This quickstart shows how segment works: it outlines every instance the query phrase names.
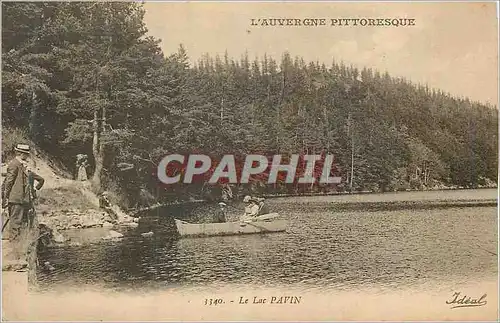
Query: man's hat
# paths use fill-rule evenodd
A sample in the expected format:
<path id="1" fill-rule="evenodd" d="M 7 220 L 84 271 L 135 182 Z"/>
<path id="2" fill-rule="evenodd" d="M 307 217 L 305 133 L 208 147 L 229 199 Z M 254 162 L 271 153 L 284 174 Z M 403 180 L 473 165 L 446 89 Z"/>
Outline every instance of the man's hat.
<path id="1" fill-rule="evenodd" d="M 248 195 L 244 197 L 243 202 L 246 203 L 250 202 L 251 200 L 251 196 L 248 196 Z"/>
<path id="2" fill-rule="evenodd" d="M 23 144 L 19 144 L 13 149 L 16 151 L 28 154 L 30 153 L 30 149 L 29 145 Z"/>
<path id="3" fill-rule="evenodd" d="M 227 206 L 227 204 L 223 202 L 217 203 L 221 206 Z"/>

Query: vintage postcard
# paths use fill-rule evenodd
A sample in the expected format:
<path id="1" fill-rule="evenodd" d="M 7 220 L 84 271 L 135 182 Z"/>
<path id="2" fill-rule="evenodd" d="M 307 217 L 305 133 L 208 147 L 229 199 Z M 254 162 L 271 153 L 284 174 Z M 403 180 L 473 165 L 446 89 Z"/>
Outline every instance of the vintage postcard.
<path id="1" fill-rule="evenodd" d="M 403 321 L 498 320 L 498 10 L 496 2 L 129 2 L 2 2 L 2 319 L 8 321 Z"/>

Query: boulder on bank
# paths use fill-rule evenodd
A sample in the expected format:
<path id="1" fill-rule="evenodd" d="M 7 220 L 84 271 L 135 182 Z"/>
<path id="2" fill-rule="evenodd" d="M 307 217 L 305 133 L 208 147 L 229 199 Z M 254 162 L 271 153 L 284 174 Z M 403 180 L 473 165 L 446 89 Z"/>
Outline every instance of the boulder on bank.
<path id="1" fill-rule="evenodd" d="M 114 224 L 110 222 L 107 221 L 103 223 L 102 226 L 104 228 L 110 228 L 114 226 Z"/>
<path id="2" fill-rule="evenodd" d="M 116 231 L 112 230 L 110 230 L 107 236 L 106 236 L 101 239 L 106 240 L 114 240 L 123 238 L 124 235 Z"/>
<path id="3" fill-rule="evenodd" d="M 143 237 L 147 237 L 145 238 L 149 237 L 152 237 L 154 234 L 154 232 L 150 231 L 149 232 L 141 233 L 142 238 Z"/>
<path id="4" fill-rule="evenodd" d="M 71 240 L 65 236 L 59 232 L 56 228 L 51 228 L 44 223 L 40 223 L 39 226 L 39 236 L 40 242 L 42 245 L 46 245 L 61 244 Z"/>
<path id="5" fill-rule="evenodd" d="M 139 226 L 139 224 L 134 222 L 130 222 L 126 223 L 120 224 L 125 227 L 135 228 Z"/>
<path id="6" fill-rule="evenodd" d="M 56 230 L 53 230 L 52 234 L 53 238 L 52 240 L 56 243 L 63 243 L 69 240 L 70 239 L 65 238 L 63 235 Z"/>
<path id="7" fill-rule="evenodd" d="M 47 261 L 43 264 L 43 268 L 48 271 L 54 271 L 55 269 L 55 267 L 51 265 L 49 261 Z"/>

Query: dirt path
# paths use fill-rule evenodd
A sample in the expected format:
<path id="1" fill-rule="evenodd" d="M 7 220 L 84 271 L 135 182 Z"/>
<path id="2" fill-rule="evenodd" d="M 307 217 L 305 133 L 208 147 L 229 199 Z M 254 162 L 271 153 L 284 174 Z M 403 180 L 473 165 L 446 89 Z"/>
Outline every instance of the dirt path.
<path id="1" fill-rule="evenodd" d="M 101 226 L 106 222 L 110 220 L 107 216 L 105 211 L 99 208 L 99 199 L 97 195 L 91 191 L 90 181 L 78 181 L 62 176 L 66 172 L 53 168 L 45 159 L 38 157 L 34 157 L 29 163 L 29 167 L 44 178 L 45 182 L 41 190 L 38 191 L 38 197 L 36 207 L 37 214 L 41 223 L 58 230 L 63 230 L 71 228 L 81 228 Z M 124 212 L 116 205 L 112 205 L 112 209 L 118 216 L 118 223 L 127 223 L 134 220 Z M 2 183 L 5 178 L 7 164 L 2 164 Z"/>

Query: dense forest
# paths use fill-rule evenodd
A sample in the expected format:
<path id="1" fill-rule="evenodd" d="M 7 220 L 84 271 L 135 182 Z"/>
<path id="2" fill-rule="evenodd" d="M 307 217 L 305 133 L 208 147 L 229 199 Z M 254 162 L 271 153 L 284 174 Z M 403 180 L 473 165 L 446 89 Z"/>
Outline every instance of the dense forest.
<path id="1" fill-rule="evenodd" d="M 29 141 L 73 171 L 76 155 L 83 152 L 91 157 L 94 190 L 109 189 L 121 194 L 123 205 L 136 206 L 145 191 L 163 201 L 220 196 L 221 192 L 295 193 L 315 191 L 386 191 L 443 187 L 474 187 L 490 185 L 497 180 L 497 109 L 399 78 L 369 68 L 359 69 L 333 58 L 331 63 L 307 62 L 286 52 L 279 59 L 267 56 L 256 58 L 206 55 L 195 64 L 190 64 L 188 54 L 182 46 L 174 53 L 162 53 L 159 40 L 147 36 L 142 5 L 132 2 L 2 2 L 2 97 L 3 159 L 7 158 L 19 133 L 25 134 Z M 268 185 L 258 178 L 246 185 L 226 187 L 220 185 L 190 184 L 161 187 L 154 175 L 156 164 L 167 154 L 188 154 L 193 152 L 210 154 L 216 158 L 226 154 L 333 154 L 344 183 L 334 186 Z"/>

